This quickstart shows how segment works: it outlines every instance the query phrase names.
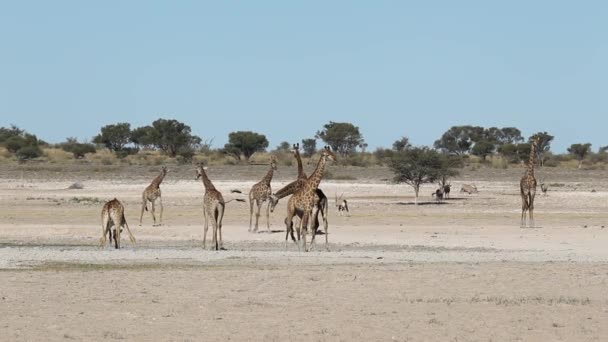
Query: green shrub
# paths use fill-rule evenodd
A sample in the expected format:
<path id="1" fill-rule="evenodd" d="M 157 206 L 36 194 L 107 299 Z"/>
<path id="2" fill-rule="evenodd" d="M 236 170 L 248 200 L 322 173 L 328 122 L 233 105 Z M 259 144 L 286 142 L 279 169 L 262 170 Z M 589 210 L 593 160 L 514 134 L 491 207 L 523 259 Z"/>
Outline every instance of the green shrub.
<path id="1" fill-rule="evenodd" d="M 39 146 L 35 145 L 30 145 L 20 148 L 16 153 L 17 157 L 22 160 L 25 160 L 32 159 L 40 157 L 43 153 Z"/>

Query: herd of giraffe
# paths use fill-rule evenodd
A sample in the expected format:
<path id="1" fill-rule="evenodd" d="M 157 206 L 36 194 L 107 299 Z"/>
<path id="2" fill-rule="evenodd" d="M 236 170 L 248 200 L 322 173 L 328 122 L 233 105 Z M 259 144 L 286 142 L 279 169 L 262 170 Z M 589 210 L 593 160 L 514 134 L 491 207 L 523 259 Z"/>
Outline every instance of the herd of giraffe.
<path id="1" fill-rule="evenodd" d="M 273 194 L 271 184 L 274 172 L 277 168 L 277 161 L 275 157 L 271 157 L 270 167 L 267 173 L 261 181 L 253 185 L 249 193 L 250 211 L 250 218 L 249 231 L 257 232 L 261 208 L 266 201 L 268 201 L 266 212 L 267 228 L 270 233 L 270 212 L 273 212 L 280 199 L 292 195 L 288 202 L 287 216 L 285 220 L 286 228 L 286 246 L 290 235 L 295 244 L 300 248 L 298 241 L 302 241 L 303 248 L 306 252 L 313 248 L 316 230 L 319 226 L 319 214 L 321 214 L 324 223 L 325 241 L 325 247 L 328 248 L 328 224 L 327 220 L 328 206 L 328 200 L 322 190 L 318 188 L 323 177 L 326 164 L 328 160 L 336 161 L 336 156 L 327 145 L 321 152 L 321 157 L 313 174 L 308 178 L 304 172 L 301 157 L 299 153 L 299 144 L 294 144 L 292 150 L 298 165 L 298 178 Z M 216 250 L 223 249 L 222 232 L 222 222 L 226 204 L 234 200 L 244 202 L 244 199 L 236 198 L 228 201 L 224 200 L 222 195 L 215 187 L 206 173 L 207 168 L 200 164 L 196 168 L 196 181 L 201 177 L 205 190 L 203 201 L 204 224 L 203 241 L 203 248 L 206 248 L 206 237 L 210 223 L 213 229 L 212 236 L 212 248 Z M 108 235 L 111 244 L 113 238 L 115 247 L 120 249 L 120 235 L 122 227 L 126 228 L 132 243 L 136 242 L 124 217 L 124 207 L 120 201 L 115 198 L 103 205 L 102 214 L 102 236 L 100 240 L 100 247 L 104 247 Z M 153 225 L 156 226 L 155 204 L 158 199 L 160 206 L 160 215 L 158 225 L 162 224 L 163 207 L 160 186 L 167 173 L 167 168 L 163 166 L 160 173 L 142 193 L 142 205 L 140 219 L 141 227 L 144 211 L 148 211 L 148 203 L 153 219 Z M 299 220 L 299 224 L 295 228 L 298 237 L 296 242 L 293 221 L 296 216 Z M 310 246 L 307 246 L 306 238 L 309 227 L 312 236 Z M 254 207 L 254 203 L 257 207 L 255 225 L 252 231 Z"/>
<path id="2" fill-rule="evenodd" d="M 249 231 L 257 232 L 261 208 L 265 202 L 269 202 L 266 209 L 267 229 L 270 233 L 270 212 L 273 212 L 280 199 L 291 195 L 287 204 L 286 231 L 285 240 L 286 248 L 290 235 L 293 242 L 301 249 L 294 235 L 293 219 L 297 217 L 300 223 L 296 226 L 297 240 L 301 242 L 304 251 L 309 251 L 314 247 L 316 231 L 320 224 L 319 213 L 323 219 L 325 240 L 325 248 L 328 249 L 328 200 L 319 185 L 323 177 L 327 160 L 336 161 L 336 156 L 327 145 L 323 150 L 315 170 L 309 177 L 305 174 L 299 152 L 299 144 L 294 144 L 292 150 L 298 166 L 298 178 L 273 194 L 271 184 L 274 172 L 278 169 L 276 157 L 271 157 L 269 170 L 260 182 L 253 185 L 249 193 L 250 211 Z M 222 222 L 226 204 L 231 201 L 245 201 L 241 199 L 224 200 L 222 194 L 216 189 L 206 173 L 207 168 L 200 164 L 196 168 L 196 181 L 201 177 L 205 190 L 203 201 L 204 225 L 203 248 L 206 248 L 206 237 L 210 220 L 213 229 L 212 248 L 216 250 L 223 249 L 222 234 Z M 120 248 L 120 235 L 123 226 L 127 229 L 131 242 L 135 244 L 135 239 L 129 228 L 124 215 L 124 207 L 116 198 L 104 204 L 102 211 L 102 236 L 100 240 L 100 247 L 105 247 L 107 234 L 111 243 L 114 238 L 115 248 Z M 538 139 L 534 138 L 531 142 L 530 154 L 525 173 L 520 182 L 520 192 L 522 200 L 521 227 L 526 227 L 526 212 L 529 213 L 529 227 L 534 227 L 534 201 L 537 184 L 534 172 L 537 154 Z M 162 224 L 163 207 L 160 186 L 167 173 L 167 168 L 163 166 L 160 173 L 143 192 L 140 222 L 141 227 L 144 210 L 148 211 L 148 201 L 150 205 L 150 211 L 156 226 L 155 203 L 158 198 L 160 205 L 160 224 Z M 252 230 L 254 209 L 254 202 L 257 207 L 255 225 Z M 310 245 L 306 242 L 308 232 L 312 233 Z"/>

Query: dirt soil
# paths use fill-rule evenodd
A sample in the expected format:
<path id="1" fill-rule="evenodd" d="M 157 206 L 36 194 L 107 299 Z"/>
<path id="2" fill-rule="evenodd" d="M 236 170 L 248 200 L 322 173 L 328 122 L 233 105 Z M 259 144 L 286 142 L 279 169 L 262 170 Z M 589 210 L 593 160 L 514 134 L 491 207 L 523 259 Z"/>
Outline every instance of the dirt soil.
<path id="1" fill-rule="evenodd" d="M 285 199 L 271 215 L 269 234 L 264 213 L 260 218 L 260 233 L 249 233 L 249 203 L 228 202 L 223 228 L 224 251 L 202 250 L 202 183 L 194 181 L 194 171 L 190 166 L 172 167 L 162 187 L 164 209 L 163 226 L 153 227 L 150 212 L 144 213 L 143 226 L 138 226 L 142 191 L 156 175 L 158 167 L 29 165 L 21 166 L 0 165 L 0 341 L 114 340 L 167 341 L 232 340 L 292 341 L 605 341 L 608 329 L 608 171 L 543 169 L 536 174 L 550 186 L 548 196 L 536 195 L 536 228 L 519 228 L 521 202 L 517 185 L 523 171 L 517 168 L 504 170 L 489 169 L 467 170 L 453 182 L 452 197 L 439 204 L 431 198 L 432 184 L 423 187 L 419 205 L 414 205 L 413 191 L 408 186 L 386 183 L 391 173 L 383 168 L 328 167 L 331 173 L 351 180 L 325 180 L 320 186 L 330 198 L 329 235 L 317 234 L 315 251 L 302 253 L 292 241 L 285 244 Z M 97 247 L 101 234 L 100 213 L 103 202 L 116 197 L 126 205 L 126 216 L 137 242 L 133 245 L 124 234 L 122 250 Z M 231 188 L 245 191 L 265 174 L 266 166 L 224 166 L 208 170 L 211 178 L 227 200 L 244 195 L 230 193 Z M 296 176 L 295 167 L 281 167 L 272 187 L 276 190 Z M 350 206 L 350 216 L 338 216 L 332 197 L 343 193 Z M 480 191 L 473 196 L 458 192 L 463 183 L 475 183 Z M 67 189 L 73 182 L 81 182 L 85 189 Z"/>

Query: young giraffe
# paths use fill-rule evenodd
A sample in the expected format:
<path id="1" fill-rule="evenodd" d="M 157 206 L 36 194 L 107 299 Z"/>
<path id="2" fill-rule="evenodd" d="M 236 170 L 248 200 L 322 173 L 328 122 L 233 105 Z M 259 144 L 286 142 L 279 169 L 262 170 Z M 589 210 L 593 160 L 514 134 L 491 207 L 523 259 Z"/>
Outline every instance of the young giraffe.
<path id="1" fill-rule="evenodd" d="M 205 219 L 204 227 L 203 248 L 206 248 L 206 236 L 210 218 L 213 228 L 213 238 L 212 242 L 215 247 L 215 250 L 223 249 L 222 234 L 221 235 L 222 221 L 226 204 L 221 193 L 216 189 L 206 174 L 207 167 L 205 167 L 201 164 L 199 164 L 196 170 L 196 175 L 195 180 L 201 178 L 205 188 L 203 203 L 204 221 Z M 219 232 L 219 244 L 218 241 L 218 230 Z"/>
<path id="2" fill-rule="evenodd" d="M 277 170 L 277 160 L 273 155 L 271 158 L 270 167 L 264 178 L 259 182 L 253 185 L 249 193 L 250 211 L 250 220 L 249 231 L 251 232 L 252 228 L 253 208 L 255 200 L 257 207 L 255 227 L 253 231 L 257 233 L 261 208 L 265 201 L 269 199 L 269 197 L 272 193 L 271 188 L 271 180 L 272 180 L 274 171 Z M 269 218 L 270 214 L 270 201 L 269 201 L 266 212 L 267 220 L 267 229 L 269 233 L 271 232 L 270 227 L 270 222 Z"/>
<path id="3" fill-rule="evenodd" d="M 299 151 L 299 143 L 293 145 L 292 153 L 293 153 L 298 165 L 298 179 L 290 183 L 272 195 L 271 195 L 269 200 L 270 204 L 270 212 L 273 212 L 280 199 L 293 194 L 303 187 L 308 178 L 304 171 L 301 157 Z M 316 200 L 318 204 L 319 210 L 323 220 L 325 233 L 328 229 L 328 222 L 327 218 L 328 210 L 328 200 L 322 189 L 316 189 Z M 312 231 L 316 232 L 319 225 L 318 213 L 315 217 L 314 225 Z M 298 234 L 298 240 L 300 240 L 300 236 Z"/>
<path id="4" fill-rule="evenodd" d="M 151 213 L 154 221 L 153 226 L 156 226 L 155 207 L 155 201 L 158 199 L 160 203 L 160 225 L 162 225 L 163 207 L 160 187 L 159 187 L 166 175 L 168 170 L 165 166 L 163 166 L 159 175 L 153 179 L 150 185 L 146 188 L 142 194 L 142 205 L 139 225 L 141 226 L 144 212 L 144 210 L 148 211 L 147 205 L 149 201 L 151 204 Z"/>
<path id="5" fill-rule="evenodd" d="M 309 251 L 306 244 L 306 238 L 309 221 L 318 215 L 319 208 L 318 199 L 316 195 L 316 191 L 322 179 L 325 167 L 328 159 L 336 162 L 336 156 L 327 145 L 323 150 L 317 166 L 312 175 L 308 178 L 303 187 L 298 191 L 289 199 L 287 209 L 287 216 L 285 220 L 286 226 L 286 241 L 289 233 L 294 243 L 296 242 L 293 233 L 293 217 L 297 215 L 300 219 L 300 225 L 298 229 L 298 235 L 302 234 L 302 243 L 305 251 Z M 315 239 L 315 234 L 311 229 L 312 236 L 310 246 L 312 249 Z M 327 246 L 327 232 L 325 232 L 326 238 L 326 248 Z"/>
<path id="6" fill-rule="evenodd" d="M 526 172 L 520 182 L 520 192 L 522 200 L 521 228 L 526 228 L 526 211 L 529 211 L 529 219 L 530 227 L 534 228 L 534 218 L 533 214 L 534 208 L 534 201 L 537 184 L 534 174 L 534 169 L 537 153 L 536 151 L 539 141 L 536 137 L 532 139 L 529 160 L 526 166 Z"/>
<path id="7" fill-rule="evenodd" d="M 106 243 L 106 235 L 110 235 L 110 242 L 111 244 L 112 235 L 111 228 L 114 227 L 114 240 L 116 249 L 120 249 L 120 236 L 122 225 L 126 228 L 132 243 L 135 243 L 136 241 L 129 228 L 124 215 L 124 207 L 121 202 L 114 198 L 114 199 L 105 203 L 102 209 L 101 219 L 102 223 L 102 236 L 100 239 L 100 247 L 104 247 Z"/>

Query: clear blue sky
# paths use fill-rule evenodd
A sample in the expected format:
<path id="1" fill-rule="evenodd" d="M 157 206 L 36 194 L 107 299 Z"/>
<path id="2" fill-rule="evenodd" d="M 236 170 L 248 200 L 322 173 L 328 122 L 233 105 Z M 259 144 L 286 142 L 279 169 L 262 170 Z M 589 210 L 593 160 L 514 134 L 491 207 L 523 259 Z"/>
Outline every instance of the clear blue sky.
<path id="1" fill-rule="evenodd" d="M 452 125 L 517 126 L 527 135 L 543 129 L 555 135 L 554 151 L 563 152 L 571 142 L 593 142 L 593 149 L 608 143 L 608 1 L 188 1 L 55 1 L 2 1 L 0 5 L 0 125 L 16 124 L 51 142 L 59 142 L 70 136 L 90 139 L 102 125 L 127 121 L 138 127 L 160 117 L 177 119 L 190 125 L 194 133 L 206 139 L 214 138 L 214 147 L 223 146 L 230 131 L 253 130 L 267 135 L 273 148 L 283 140 L 294 142 L 312 136 L 327 121 L 349 121 L 360 127 L 370 147 L 387 146 L 404 134 L 416 144 L 430 144 Z"/>

